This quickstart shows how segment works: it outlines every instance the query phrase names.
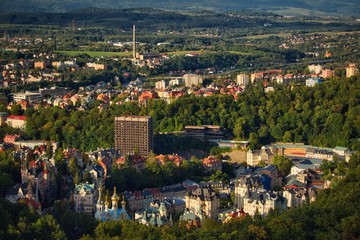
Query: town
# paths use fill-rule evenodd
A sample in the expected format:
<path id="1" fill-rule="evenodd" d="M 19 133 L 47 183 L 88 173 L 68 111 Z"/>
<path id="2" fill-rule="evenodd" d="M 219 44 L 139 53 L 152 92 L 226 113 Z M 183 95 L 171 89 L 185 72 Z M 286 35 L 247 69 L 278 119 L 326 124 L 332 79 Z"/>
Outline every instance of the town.
<path id="1" fill-rule="evenodd" d="M 344 178 L 358 156 L 359 122 L 359 89 L 358 32 L 331 34 L 292 34 L 275 40 L 274 46 L 279 52 L 298 47 L 307 49 L 301 53 L 288 54 L 286 63 L 269 58 L 265 65 L 259 64 L 247 54 L 219 53 L 209 46 L 202 46 L 201 50 L 152 52 L 148 49 L 174 49 L 171 42 L 159 42 L 153 45 L 138 41 L 136 25 L 128 36 L 133 41 L 95 43 L 120 48 L 122 55 L 92 57 L 86 54 L 74 56 L 67 55 L 65 50 L 56 51 L 56 47 L 44 50 L 44 46 L 60 45 L 54 38 L 26 37 L 5 34 L 1 40 L 0 113 L 0 168 L 1 172 L 0 195 L 9 202 L 23 204 L 41 216 L 52 214 L 59 205 L 65 204 L 67 209 L 75 213 L 83 213 L 99 222 L 118 221 L 131 221 L 150 226 L 172 226 L 178 222 L 183 223 L 186 229 L 202 228 L 210 220 L 224 224 L 247 218 L 263 218 L 275 212 L 283 212 L 316 202 L 318 195 L 336 185 Z M 353 55 L 341 61 L 345 54 L 338 51 L 339 46 L 351 50 Z M 267 41 L 260 38 L 246 40 L 250 46 L 256 41 Z"/>

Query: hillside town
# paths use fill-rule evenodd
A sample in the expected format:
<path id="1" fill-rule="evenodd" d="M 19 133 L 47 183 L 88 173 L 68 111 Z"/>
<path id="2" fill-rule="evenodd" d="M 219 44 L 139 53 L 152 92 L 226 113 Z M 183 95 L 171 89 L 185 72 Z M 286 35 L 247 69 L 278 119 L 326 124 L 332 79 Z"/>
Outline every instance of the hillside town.
<path id="1" fill-rule="evenodd" d="M 236 120 L 225 124 L 220 117 L 211 124 L 197 120 L 191 126 L 170 118 L 170 128 L 162 127 L 160 121 L 165 114 L 155 111 L 190 96 L 194 99 L 201 99 L 205 103 L 214 96 L 225 96 L 223 109 L 229 110 L 215 114 L 232 114 L 227 101 L 236 102 L 254 87 L 265 96 L 273 96 L 282 91 L 292 91 L 296 88 L 313 89 L 325 84 L 342 72 L 346 80 L 359 76 L 359 67 L 356 63 L 332 61 L 328 45 L 320 43 L 313 48 L 322 50 L 313 55 L 323 55 L 323 60 L 307 63 L 305 68 L 295 72 L 274 68 L 247 72 L 234 69 L 217 69 L 213 67 L 188 71 L 178 69 L 156 77 L 124 70 L 92 82 L 72 81 L 70 85 L 64 84 L 67 73 L 78 79 L 81 74 L 93 75 L 106 73 L 115 64 L 123 64 L 136 69 L 158 69 L 173 57 L 167 54 L 134 52 L 132 58 L 92 58 L 89 62 L 50 51 L 33 53 L 32 49 L 42 42 L 52 39 L 6 38 L 1 41 L 9 46 L 2 51 L 26 55 L 26 58 L 2 60 L 0 82 L 0 98 L 2 106 L 0 113 L 0 126 L 7 131 L 0 140 L 0 151 L 11 163 L 14 179 L 6 189 L 0 189 L 1 196 L 13 203 L 22 203 L 42 216 L 51 213 L 56 202 L 65 202 L 74 212 L 85 213 L 101 222 L 114 221 L 133 221 L 150 226 L 171 226 L 176 222 L 183 221 L 189 229 L 202 227 L 206 220 L 226 223 L 245 217 L 264 217 L 275 211 L 282 212 L 315 202 L 318 195 L 345 177 L 348 164 L 355 151 L 347 146 L 311 145 L 306 138 L 289 129 L 279 132 L 280 138 L 263 124 L 257 129 L 264 130 L 264 136 L 257 136 L 247 130 L 252 123 L 272 119 L 268 117 L 247 120 L 244 113 L 235 116 Z M 68 124 L 59 117 L 76 119 L 84 112 L 104 114 L 103 121 L 111 119 L 111 133 L 105 132 L 101 125 L 94 123 L 103 120 L 87 118 L 85 122 L 94 122 L 89 138 L 96 139 L 94 132 L 98 129 L 111 136 L 111 142 L 96 142 L 97 148 L 89 147 L 86 138 L 75 137 L 76 127 L 87 123 Z M 295 35 L 286 39 L 279 49 L 287 49 L 291 46 L 323 38 Z M 54 112 L 51 122 L 38 127 L 32 125 L 44 109 Z M 169 116 L 182 107 L 185 112 L 203 112 L 204 119 L 211 118 L 201 106 L 196 109 L 188 109 L 184 106 L 175 106 Z M 342 114 L 348 110 L 348 105 L 339 103 L 331 107 L 331 112 Z M 307 121 L 314 125 L 332 125 L 327 121 Z M 199 53 L 186 53 L 185 58 L 197 58 Z M 241 105 L 250 109 L 251 99 Z M 163 145 L 159 147 L 159 138 L 165 138 Z M 269 101 L 267 107 L 271 112 L 273 102 Z M 71 134 L 66 135 L 62 130 L 66 127 Z M 208 145 L 212 147 L 211 151 L 202 150 Z M 178 140 L 183 147 L 174 147 Z M 193 142 L 198 146 L 186 147 Z M 230 124 L 238 128 L 227 129 Z M 164 105 L 152 108 L 159 102 Z M 301 110 L 295 109 L 298 115 L 302 114 Z M 299 109 L 304 108 L 301 104 L 296 104 Z M 118 115 L 121 108 L 126 109 Z M 314 104 L 311 108 L 320 108 Z"/>

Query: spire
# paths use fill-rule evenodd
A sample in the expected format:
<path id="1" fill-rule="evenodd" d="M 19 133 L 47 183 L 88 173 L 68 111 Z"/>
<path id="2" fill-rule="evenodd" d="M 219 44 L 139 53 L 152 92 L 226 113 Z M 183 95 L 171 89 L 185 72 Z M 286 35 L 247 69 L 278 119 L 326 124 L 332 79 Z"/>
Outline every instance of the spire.
<path id="1" fill-rule="evenodd" d="M 118 208 L 118 202 L 119 198 L 116 193 L 116 187 L 114 187 L 114 193 L 111 199 L 112 201 L 112 209 L 115 210 Z"/>
<path id="2" fill-rule="evenodd" d="M 124 199 L 124 195 L 122 198 L 121 206 L 122 204 L 122 208 L 124 211 L 126 207 L 126 203 Z"/>
<path id="3" fill-rule="evenodd" d="M 34 194 L 33 189 L 33 187 L 31 181 L 29 181 L 27 188 L 27 194 L 29 198 L 32 198 Z"/>
<path id="4" fill-rule="evenodd" d="M 102 192 L 101 194 L 102 190 L 102 188 L 101 185 L 99 189 L 98 192 L 99 190 L 99 195 L 97 203 L 99 206 L 101 203 L 101 198 L 102 194 L 101 196 Z"/>
<path id="5" fill-rule="evenodd" d="M 106 196 L 105 205 L 105 211 L 107 211 L 110 204 L 108 200 L 108 196 Z"/>

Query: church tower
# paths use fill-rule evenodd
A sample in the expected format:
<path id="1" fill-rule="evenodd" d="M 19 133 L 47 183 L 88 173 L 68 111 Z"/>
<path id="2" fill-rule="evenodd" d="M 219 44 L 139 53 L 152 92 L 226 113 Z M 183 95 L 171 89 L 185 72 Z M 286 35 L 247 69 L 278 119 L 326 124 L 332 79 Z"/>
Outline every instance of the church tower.
<path id="1" fill-rule="evenodd" d="M 97 212 L 103 212 L 104 209 L 103 202 L 101 199 L 102 197 L 102 189 L 100 186 L 99 191 L 99 195 L 96 207 L 97 208 Z"/>
<path id="2" fill-rule="evenodd" d="M 118 204 L 119 198 L 116 193 L 116 187 L 114 187 L 114 193 L 111 199 L 112 201 L 112 210 L 115 211 L 118 209 Z"/>

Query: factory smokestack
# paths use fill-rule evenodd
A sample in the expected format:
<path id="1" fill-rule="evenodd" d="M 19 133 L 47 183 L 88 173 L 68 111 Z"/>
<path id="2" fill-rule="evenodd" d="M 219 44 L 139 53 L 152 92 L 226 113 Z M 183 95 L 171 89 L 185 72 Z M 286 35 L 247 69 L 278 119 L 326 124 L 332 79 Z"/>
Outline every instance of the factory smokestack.
<path id="1" fill-rule="evenodd" d="M 135 62 L 136 58 L 136 28 L 134 24 L 133 26 L 133 59 Z"/>

